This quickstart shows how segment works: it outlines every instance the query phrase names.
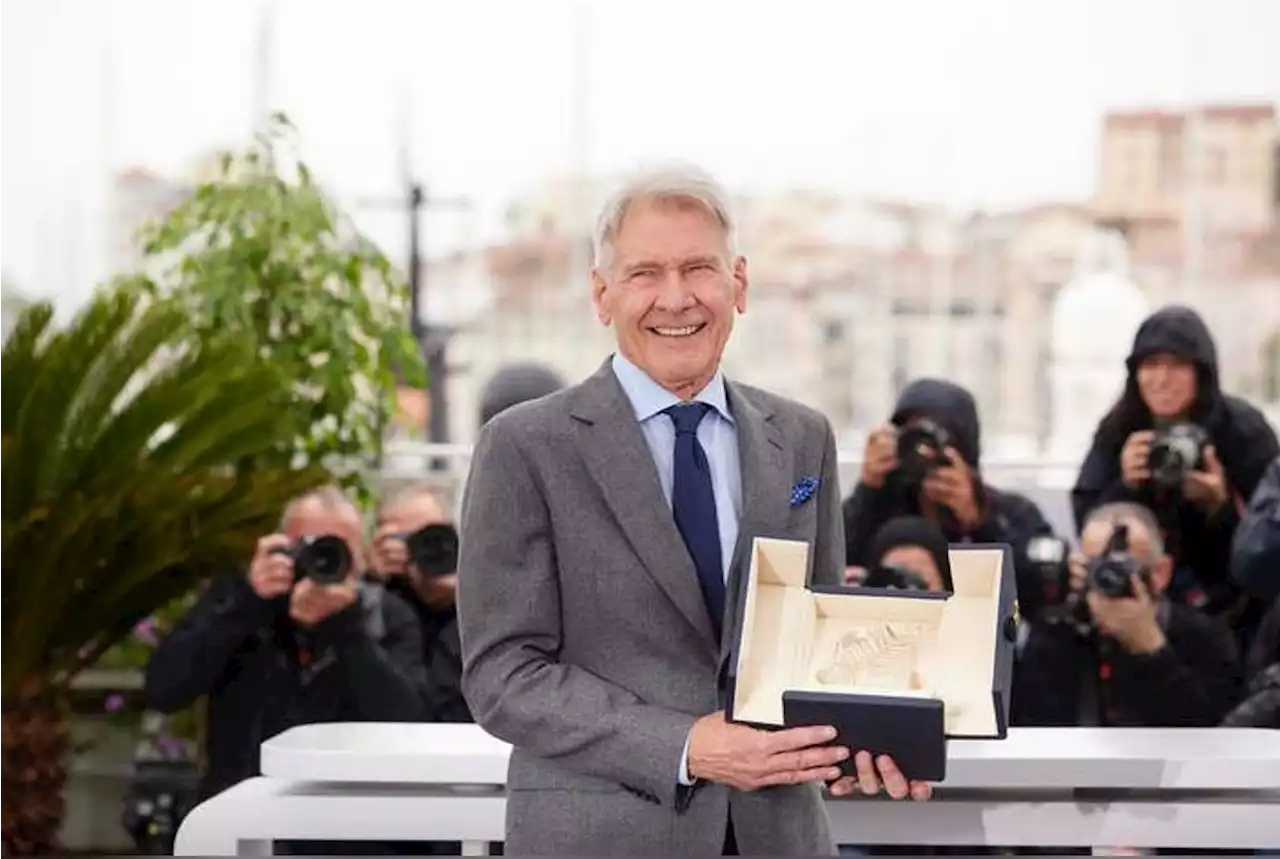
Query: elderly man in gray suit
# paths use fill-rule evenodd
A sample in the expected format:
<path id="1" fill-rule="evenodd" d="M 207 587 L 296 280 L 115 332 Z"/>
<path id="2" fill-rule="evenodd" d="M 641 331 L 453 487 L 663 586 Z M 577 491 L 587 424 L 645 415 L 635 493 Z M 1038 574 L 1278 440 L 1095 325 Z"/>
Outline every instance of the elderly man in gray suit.
<path id="1" fill-rule="evenodd" d="M 827 854 L 834 851 L 820 789 L 927 799 L 928 784 L 908 784 L 891 760 L 856 753 L 856 779 L 842 779 L 838 767 L 851 750 L 831 745 L 835 731 L 820 725 L 768 732 L 725 721 L 723 679 L 732 636 L 732 598 L 754 535 L 810 541 L 814 581 L 838 583 L 845 565 L 835 440 L 825 417 L 788 399 L 725 380 L 718 366 L 736 317 L 747 305 L 747 262 L 734 249 L 734 226 L 725 192 L 695 167 L 647 171 L 631 179 L 607 205 L 597 223 L 591 297 L 597 317 L 616 331 L 618 351 L 586 382 L 507 410 L 481 430 L 463 503 L 459 592 L 465 696 L 479 725 L 513 745 L 508 781 L 507 849 L 510 854 L 616 855 Z M 816 485 L 811 498 L 792 505 L 794 487 Z"/>

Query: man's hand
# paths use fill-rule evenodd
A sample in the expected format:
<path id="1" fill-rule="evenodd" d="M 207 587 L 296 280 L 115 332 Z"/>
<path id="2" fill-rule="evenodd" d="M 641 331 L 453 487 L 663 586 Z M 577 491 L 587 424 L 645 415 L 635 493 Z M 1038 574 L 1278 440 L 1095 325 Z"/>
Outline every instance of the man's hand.
<path id="1" fill-rule="evenodd" d="M 954 448 L 948 447 L 945 451 L 949 464 L 930 472 L 924 480 L 923 493 L 931 500 L 950 509 L 962 527 L 968 532 L 974 529 L 982 522 L 982 514 L 978 507 L 974 486 L 974 475 L 968 464 Z"/>
<path id="2" fill-rule="evenodd" d="M 750 791 L 774 785 L 791 785 L 809 782 L 832 782 L 842 776 L 837 765 L 849 757 L 849 749 L 827 745 L 836 737 L 836 731 L 828 727 L 801 727 L 772 732 L 727 722 L 722 710 L 703 717 L 694 724 L 689 736 L 688 771 L 692 777 L 728 785 L 739 790 Z"/>
<path id="3" fill-rule="evenodd" d="M 1229 500 L 1229 492 L 1224 470 L 1213 446 L 1209 444 L 1204 451 L 1205 472 L 1193 471 L 1185 475 L 1182 488 L 1184 497 L 1196 505 L 1208 516 L 1214 516 Z"/>
<path id="4" fill-rule="evenodd" d="M 394 576 L 407 574 L 409 567 L 409 559 L 406 545 L 393 524 L 384 524 L 375 531 L 373 539 L 374 572 L 384 580 Z"/>
<path id="5" fill-rule="evenodd" d="M 1134 654 L 1149 654 L 1159 650 L 1165 645 L 1165 637 L 1158 624 L 1155 602 L 1141 576 L 1135 575 L 1131 579 L 1135 596 L 1111 599 L 1091 589 L 1086 598 L 1094 619 L 1102 633 L 1114 639 L 1127 651 Z"/>
<path id="6" fill-rule="evenodd" d="M 855 787 L 868 796 L 877 795 L 883 787 L 892 799 L 900 800 L 908 797 L 917 801 L 925 801 L 931 798 L 932 790 L 930 783 L 907 780 L 889 756 L 883 754 L 874 760 L 870 752 L 860 751 L 855 756 L 856 778 L 844 777 L 832 784 L 829 791 L 835 796 L 843 796 L 852 793 Z"/>
<path id="7" fill-rule="evenodd" d="M 303 579 L 294 587 L 290 597 L 289 615 L 294 622 L 303 627 L 312 627 L 352 605 L 357 599 L 357 583 L 353 576 L 340 583 L 329 585 L 319 584 L 310 579 Z"/>
<path id="8" fill-rule="evenodd" d="M 1135 489 L 1149 480 L 1151 475 L 1148 466 L 1148 461 L 1151 443 L 1154 438 L 1154 431 L 1144 430 L 1132 433 L 1127 439 L 1121 451 L 1120 464 L 1122 479 L 1127 488 Z"/>
<path id="9" fill-rule="evenodd" d="M 860 566 L 847 566 L 844 571 L 843 578 L 844 585 L 854 586 L 859 585 L 864 582 L 868 573 L 867 568 Z"/>
<path id="10" fill-rule="evenodd" d="M 864 453 L 860 479 L 862 483 L 874 489 L 882 488 L 888 475 L 898 467 L 897 450 L 897 430 L 891 426 L 883 426 L 874 430 L 868 438 Z"/>
<path id="11" fill-rule="evenodd" d="M 289 548 L 290 540 L 284 534 L 274 534 L 263 537 L 258 541 L 248 574 L 248 583 L 255 594 L 261 599 L 270 600 L 288 592 L 293 585 L 294 575 L 294 566 L 292 558 L 278 551 Z"/>

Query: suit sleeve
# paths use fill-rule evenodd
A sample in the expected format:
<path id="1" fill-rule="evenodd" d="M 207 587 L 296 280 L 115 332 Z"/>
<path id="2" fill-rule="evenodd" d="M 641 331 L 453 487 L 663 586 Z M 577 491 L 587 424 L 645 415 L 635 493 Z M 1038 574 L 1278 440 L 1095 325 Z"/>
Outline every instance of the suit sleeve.
<path id="1" fill-rule="evenodd" d="M 632 693 L 557 658 L 561 640 L 561 592 L 549 512 L 540 487 L 504 422 L 499 418 L 482 429 L 476 448 L 463 504 L 458 600 L 463 666 L 463 692 L 477 722 L 490 733 L 522 749 L 583 774 L 616 782 L 632 791 L 649 793 L 671 808 L 676 805 L 678 786 L 676 769 L 695 716 L 646 704 Z"/>
<path id="2" fill-rule="evenodd" d="M 1270 465 L 1265 476 L 1257 488 L 1246 512 L 1236 531 L 1232 548 L 1231 569 L 1233 577 L 1242 588 L 1253 596 L 1270 601 L 1280 598 L 1280 458 L 1276 458 Z"/>
<path id="3" fill-rule="evenodd" d="M 839 482 L 838 455 L 834 434 L 829 422 L 822 418 L 823 448 L 820 482 L 817 496 L 814 500 L 820 505 L 814 550 L 814 560 L 812 578 L 814 584 L 842 585 L 847 553 Z"/>

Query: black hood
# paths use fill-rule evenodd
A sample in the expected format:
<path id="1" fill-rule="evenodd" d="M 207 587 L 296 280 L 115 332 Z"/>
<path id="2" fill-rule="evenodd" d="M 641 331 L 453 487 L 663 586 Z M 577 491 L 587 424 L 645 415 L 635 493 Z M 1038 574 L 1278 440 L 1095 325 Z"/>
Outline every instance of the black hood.
<path id="1" fill-rule="evenodd" d="M 1158 353 L 1169 353 L 1197 366 L 1200 387 L 1207 399 L 1216 398 L 1219 388 L 1219 373 L 1216 346 L 1207 326 L 1196 311 L 1186 306 L 1173 305 L 1162 308 L 1147 318 L 1138 329 L 1127 364 L 1130 379 L 1134 380 L 1138 367 L 1145 358 Z"/>
<path id="2" fill-rule="evenodd" d="M 980 461 L 980 426 L 975 400 L 967 390 L 949 381 L 925 378 L 913 382 L 900 394 L 891 419 L 896 426 L 903 426 L 912 416 L 924 416 L 938 423 L 952 435 L 954 447 L 969 465 L 976 468 Z"/>
<path id="3" fill-rule="evenodd" d="M 486 424 L 495 416 L 510 407 L 554 393 L 564 387 L 564 379 L 548 366 L 533 362 L 506 364 L 489 379 L 480 395 L 480 425 Z"/>

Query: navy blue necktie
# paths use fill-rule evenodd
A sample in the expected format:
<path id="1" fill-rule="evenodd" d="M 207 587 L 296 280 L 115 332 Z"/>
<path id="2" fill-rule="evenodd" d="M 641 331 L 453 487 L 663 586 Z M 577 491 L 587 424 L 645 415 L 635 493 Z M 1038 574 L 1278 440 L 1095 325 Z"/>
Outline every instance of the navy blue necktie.
<path id="1" fill-rule="evenodd" d="M 725 604 L 725 586 L 722 567 L 722 557 L 715 498 L 708 459 L 697 437 L 698 426 L 712 406 L 695 402 L 672 406 L 664 410 L 675 426 L 674 469 L 672 500 L 675 521 L 696 568 L 700 586 L 717 640 L 720 636 Z"/>

